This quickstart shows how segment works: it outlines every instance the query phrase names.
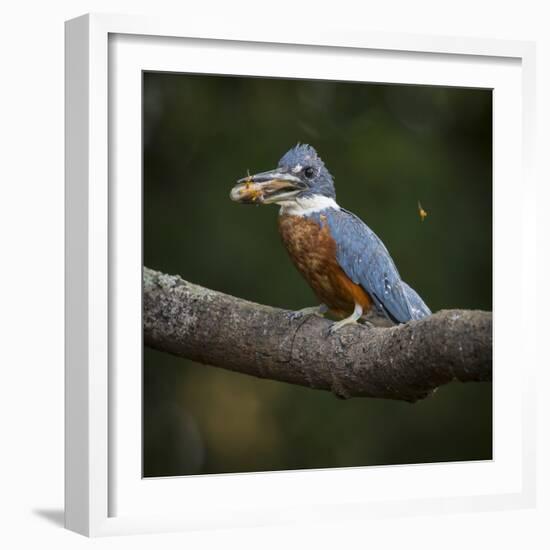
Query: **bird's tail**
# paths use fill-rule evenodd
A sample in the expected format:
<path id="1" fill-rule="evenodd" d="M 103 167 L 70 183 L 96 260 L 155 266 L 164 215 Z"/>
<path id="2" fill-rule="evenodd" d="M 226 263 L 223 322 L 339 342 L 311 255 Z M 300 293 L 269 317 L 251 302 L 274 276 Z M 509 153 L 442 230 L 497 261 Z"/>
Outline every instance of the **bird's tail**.
<path id="1" fill-rule="evenodd" d="M 431 311 L 416 291 L 403 281 L 402 280 L 403 289 L 410 306 L 411 316 L 412 320 L 418 320 L 426 317 L 431 314 Z"/>

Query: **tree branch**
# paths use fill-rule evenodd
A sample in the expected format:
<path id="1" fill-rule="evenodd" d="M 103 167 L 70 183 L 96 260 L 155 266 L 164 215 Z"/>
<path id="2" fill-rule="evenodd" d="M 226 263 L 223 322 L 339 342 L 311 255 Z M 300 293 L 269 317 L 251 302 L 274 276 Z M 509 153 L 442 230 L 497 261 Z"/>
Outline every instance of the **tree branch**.
<path id="1" fill-rule="evenodd" d="M 145 268 L 143 303 L 144 342 L 147 346 L 195 361 L 259 377 L 330 391 L 342 398 L 361 396 L 403 400 L 412 402 L 431 394 L 437 387 L 452 381 L 489 381 L 492 377 L 492 316 L 490 312 L 463 310 L 443 310 L 425 319 L 389 328 L 374 328 L 358 325 L 345 327 L 333 336 L 326 336 L 331 321 L 312 316 L 293 320 L 287 311 L 253 303 L 189 283 L 178 276 L 167 275 Z"/>

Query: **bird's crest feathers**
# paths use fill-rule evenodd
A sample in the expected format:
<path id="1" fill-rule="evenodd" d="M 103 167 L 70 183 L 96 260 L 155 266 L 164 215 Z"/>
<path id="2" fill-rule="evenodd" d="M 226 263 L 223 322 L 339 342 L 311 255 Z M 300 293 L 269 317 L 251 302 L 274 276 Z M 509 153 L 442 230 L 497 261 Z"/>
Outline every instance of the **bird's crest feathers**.
<path id="1" fill-rule="evenodd" d="M 279 166 L 290 166 L 298 164 L 304 165 L 308 163 L 325 166 L 314 147 L 308 144 L 301 144 L 299 141 L 295 146 L 285 153 L 279 162 Z"/>

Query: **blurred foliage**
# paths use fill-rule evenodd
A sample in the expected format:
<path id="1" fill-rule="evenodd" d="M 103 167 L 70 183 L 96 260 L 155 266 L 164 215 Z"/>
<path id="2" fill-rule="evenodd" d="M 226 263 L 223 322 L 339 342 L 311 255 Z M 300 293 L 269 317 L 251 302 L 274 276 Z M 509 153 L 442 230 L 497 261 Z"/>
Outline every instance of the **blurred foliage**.
<path id="1" fill-rule="evenodd" d="M 403 278 L 420 293 L 432 309 L 459 308 L 492 309 L 492 96 L 490 90 L 457 88 L 152 73 L 145 73 L 143 125 L 144 161 L 144 265 L 181 276 L 187 280 L 243 298 L 292 310 L 316 304 L 314 296 L 287 258 L 276 228 L 277 207 L 240 206 L 228 200 L 229 189 L 239 177 L 274 167 L 284 152 L 298 141 L 313 144 L 335 178 L 339 203 L 363 218 L 388 246 Z M 193 363 L 145 348 L 144 355 L 144 476 L 154 476 L 490 459 L 492 455 L 492 392 L 490 384 L 451 384 L 424 401 L 414 404 L 370 399 L 339 400 L 327 393 L 251 377 Z M 418 215 L 418 200 L 429 214 L 423 223 Z"/>

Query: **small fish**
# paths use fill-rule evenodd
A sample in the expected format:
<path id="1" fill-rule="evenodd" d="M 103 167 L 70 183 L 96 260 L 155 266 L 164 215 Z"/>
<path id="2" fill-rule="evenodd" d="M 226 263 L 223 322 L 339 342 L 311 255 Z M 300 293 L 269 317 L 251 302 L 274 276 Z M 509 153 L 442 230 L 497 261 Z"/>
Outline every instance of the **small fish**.
<path id="1" fill-rule="evenodd" d="M 426 210 L 425 211 L 421 204 L 419 200 L 418 203 L 418 212 L 421 220 L 423 223 L 424 219 L 428 216 L 428 214 Z"/>
<path id="2" fill-rule="evenodd" d="M 249 170 L 247 170 L 247 178 L 241 183 L 233 188 L 230 195 L 232 199 L 243 203 L 254 204 L 262 203 L 264 194 L 262 184 L 254 182 Z"/>

